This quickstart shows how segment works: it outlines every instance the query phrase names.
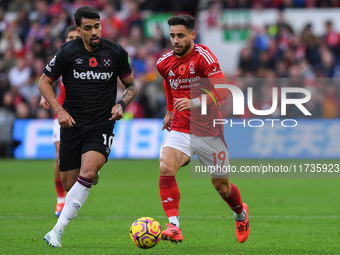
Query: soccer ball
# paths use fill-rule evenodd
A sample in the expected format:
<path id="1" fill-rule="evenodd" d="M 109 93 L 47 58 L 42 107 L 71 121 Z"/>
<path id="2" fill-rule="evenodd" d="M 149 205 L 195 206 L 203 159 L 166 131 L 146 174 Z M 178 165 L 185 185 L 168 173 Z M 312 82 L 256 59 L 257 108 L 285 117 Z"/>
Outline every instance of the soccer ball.
<path id="1" fill-rule="evenodd" d="M 132 241 L 137 247 L 145 249 L 151 248 L 158 244 L 161 239 L 162 233 L 161 224 L 160 226 L 159 222 L 154 219 L 150 217 L 142 217 L 138 219 L 131 225 L 130 232 L 130 237 Z"/>

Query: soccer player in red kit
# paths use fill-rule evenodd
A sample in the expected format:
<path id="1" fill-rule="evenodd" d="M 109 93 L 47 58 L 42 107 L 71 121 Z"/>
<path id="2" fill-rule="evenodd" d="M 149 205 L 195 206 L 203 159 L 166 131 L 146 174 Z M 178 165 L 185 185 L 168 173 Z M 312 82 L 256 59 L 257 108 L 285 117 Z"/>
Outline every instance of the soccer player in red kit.
<path id="1" fill-rule="evenodd" d="M 187 15 L 179 15 L 169 18 L 168 23 L 170 30 L 170 39 L 173 50 L 165 54 L 157 62 L 157 69 L 164 79 L 164 84 L 167 100 L 167 112 L 163 121 L 163 129 L 170 131 L 161 148 L 159 161 L 160 165 L 159 191 L 164 211 L 170 222 L 162 233 L 163 240 L 169 240 L 173 242 L 181 242 L 183 238 L 179 221 L 179 207 L 180 193 L 176 182 L 175 175 L 180 168 L 188 163 L 195 153 L 198 157 L 201 164 L 208 166 L 214 165 L 229 166 L 228 150 L 223 135 L 223 126 L 214 128 L 204 125 L 195 125 L 202 122 L 212 123 L 213 118 L 221 118 L 220 112 L 211 97 L 207 100 L 209 114 L 205 115 L 200 114 L 201 98 L 199 93 L 192 92 L 208 80 L 211 88 L 209 93 L 215 98 L 227 99 L 228 91 L 214 89 L 212 85 L 226 82 L 217 60 L 207 46 L 193 43 L 196 36 L 194 18 Z M 243 203 L 238 188 L 231 182 L 227 173 L 212 173 L 211 178 L 212 183 L 219 194 L 234 212 L 236 227 L 236 234 L 238 241 L 242 243 L 248 238 L 249 232 L 248 208 L 247 204 Z"/>

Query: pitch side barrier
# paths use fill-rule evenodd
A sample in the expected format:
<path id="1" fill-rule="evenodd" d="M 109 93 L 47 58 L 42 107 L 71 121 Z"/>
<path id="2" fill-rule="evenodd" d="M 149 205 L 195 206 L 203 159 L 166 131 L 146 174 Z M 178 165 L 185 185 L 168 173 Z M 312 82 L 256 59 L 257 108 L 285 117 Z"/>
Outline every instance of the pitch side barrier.
<path id="1" fill-rule="evenodd" d="M 218 125 L 223 125 L 225 138 L 228 145 L 230 158 L 302 158 L 323 159 L 340 158 L 340 119 L 296 119 L 297 123 L 293 122 L 284 122 L 282 126 L 282 120 L 268 121 L 264 119 L 225 119 Z M 157 159 L 159 155 L 159 150 L 166 136 L 167 131 L 162 131 L 162 119 L 135 119 L 133 120 L 122 120 L 118 121 L 114 131 L 115 135 L 110 156 L 110 158 L 149 159 Z M 15 158 L 20 159 L 53 159 L 55 155 L 54 145 L 52 139 L 52 135 L 53 119 L 46 120 L 16 120 L 14 124 L 13 138 L 19 141 L 20 145 L 15 150 Z"/>

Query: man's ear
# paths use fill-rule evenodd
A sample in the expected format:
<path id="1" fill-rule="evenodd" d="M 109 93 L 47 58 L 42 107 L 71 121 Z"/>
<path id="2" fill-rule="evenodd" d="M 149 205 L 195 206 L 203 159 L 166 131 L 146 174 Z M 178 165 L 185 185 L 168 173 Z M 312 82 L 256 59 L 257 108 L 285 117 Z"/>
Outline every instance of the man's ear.
<path id="1" fill-rule="evenodd" d="M 192 36 L 193 41 L 196 37 L 196 31 L 194 29 L 191 34 Z"/>

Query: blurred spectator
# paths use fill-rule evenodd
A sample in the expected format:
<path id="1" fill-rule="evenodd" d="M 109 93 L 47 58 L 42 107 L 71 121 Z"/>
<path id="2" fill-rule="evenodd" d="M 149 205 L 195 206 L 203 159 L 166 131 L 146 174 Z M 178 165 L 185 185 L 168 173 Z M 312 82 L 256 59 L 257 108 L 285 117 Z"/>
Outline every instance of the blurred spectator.
<path id="1" fill-rule="evenodd" d="M 143 86 L 141 92 L 140 90 L 139 101 L 140 105 L 143 105 L 144 111 L 144 117 L 147 118 L 163 118 L 165 115 L 166 104 L 164 100 L 163 101 L 164 93 L 162 81 L 158 79 L 151 82 L 146 81 L 148 80 L 143 81 L 146 83 Z"/>
<path id="2" fill-rule="evenodd" d="M 8 77 L 11 88 L 17 88 L 19 91 L 23 85 L 28 83 L 29 77 L 30 77 L 31 69 L 30 67 L 26 66 L 26 63 L 24 58 L 21 57 L 17 59 L 17 63 L 9 72 Z"/>
<path id="3" fill-rule="evenodd" d="M 271 105 L 271 86 L 267 85 L 268 79 L 282 78 L 276 81 L 282 86 L 304 87 L 311 91 L 312 97 L 305 105 L 314 118 L 338 118 L 340 115 L 340 97 L 339 84 L 329 83 L 331 78 L 340 78 L 340 48 L 340 44 L 338 32 L 334 30 L 332 21 L 325 21 L 325 32 L 323 36 L 318 36 L 313 32 L 313 28 L 311 24 L 306 24 L 300 34 L 296 33 L 284 18 L 283 12 L 279 12 L 278 20 L 275 27 L 270 24 L 259 28 L 255 28 L 253 37 L 250 38 L 247 46 L 243 48 L 240 54 L 239 65 L 239 72 L 237 77 L 244 79 L 248 77 L 259 78 L 266 78 L 264 82 L 253 83 L 251 84 L 243 83 L 243 85 L 254 87 L 253 97 L 254 107 L 258 109 L 268 109 Z M 297 118 L 305 116 L 295 107 L 288 106 L 287 111 L 287 117 Z M 292 1 L 294 6 L 302 6 L 302 2 Z M 314 2 L 315 6 L 322 2 Z M 274 112 L 271 117 L 276 117 Z M 285 5 L 290 1 L 285 1 Z M 244 116 L 249 116 L 248 112 Z"/>
<path id="4" fill-rule="evenodd" d="M 323 37 L 325 41 L 328 46 L 334 48 L 339 45 L 339 33 L 335 32 L 333 28 L 333 22 L 329 20 L 325 22 L 325 28 L 326 32 L 324 36 Z"/>
<path id="5" fill-rule="evenodd" d="M 324 118 L 336 118 L 340 117 L 340 115 L 339 111 L 340 107 L 339 92 L 334 84 L 329 84 L 325 86 L 324 87 L 324 98 L 322 108 L 323 109 L 322 116 Z"/>
<path id="6" fill-rule="evenodd" d="M 8 12 L 18 12 L 23 10 L 25 11 L 29 11 L 31 6 L 31 5 L 30 1 L 24 0 L 13 0 L 11 1 L 10 1 L 8 6 L 7 9 Z"/>
<path id="7" fill-rule="evenodd" d="M 13 100 L 13 96 L 11 91 L 7 91 L 4 96 L 3 99 L 2 103 L 0 107 L 0 127 L 1 125 L 0 134 L 0 157 L 13 157 L 14 150 L 15 146 L 12 133 L 13 133 L 13 127 L 15 119 L 15 110 Z"/>
<path id="8" fill-rule="evenodd" d="M 302 42 L 306 45 L 306 58 L 312 65 L 316 65 L 318 61 L 318 44 L 319 42 L 317 36 L 313 33 L 311 24 L 307 24 L 304 28 L 301 34 L 301 38 Z"/>
<path id="9" fill-rule="evenodd" d="M 11 69 L 16 66 L 16 61 L 17 63 L 16 57 L 14 51 L 12 47 L 9 47 L 4 53 L 2 58 L 0 58 L 0 64 L 4 73 L 8 74 Z"/>
<path id="10" fill-rule="evenodd" d="M 40 92 L 38 88 L 37 77 L 36 73 L 35 72 L 31 72 L 27 83 L 25 83 L 21 88 L 20 86 L 19 92 L 27 103 L 30 102 L 31 98 L 39 98 L 40 100 Z"/>
<path id="11" fill-rule="evenodd" d="M 288 69 L 284 61 L 281 59 L 282 60 L 278 60 L 275 65 L 276 76 L 279 78 L 284 78 L 288 77 Z"/>
<path id="12" fill-rule="evenodd" d="M 4 33 L 0 40 L 0 54 L 3 55 L 7 50 L 11 48 L 13 49 L 15 53 L 19 53 L 22 49 L 23 48 L 23 44 L 20 39 L 16 30 L 15 31 L 16 27 L 14 23 L 11 23 L 4 32 Z"/>
<path id="13" fill-rule="evenodd" d="M 101 18 L 102 30 L 102 35 L 103 37 L 111 40 L 112 41 L 117 42 L 120 35 L 120 31 L 122 27 L 122 22 L 119 17 L 115 5 L 109 4 L 111 5 L 106 6 L 104 10 L 103 11 L 103 17 Z"/>
<path id="14" fill-rule="evenodd" d="M 2 71 L 1 67 L 1 63 L 0 65 L 0 107 L 4 106 L 3 105 L 3 100 L 4 96 L 10 89 L 10 88 L 6 73 Z"/>
<path id="15" fill-rule="evenodd" d="M 222 1 L 218 0 L 215 0 L 210 6 L 208 9 L 207 21 L 207 26 L 210 28 L 217 28 L 221 25 L 219 24 L 221 19 L 223 9 L 223 5 Z"/>
<path id="16" fill-rule="evenodd" d="M 157 51 L 161 51 L 165 49 L 169 43 L 169 40 L 166 39 L 164 35 L 163 31 L 160 25 L 158 24 L 157 24 L 152 36 L 152 39 L 155 44 L 155 48 L 153 50 Z"/>
<path id="17" fill-rule="evenodd" d="M 40 26 L 42 27 L 49 23 L 50 18 L 48 12 L 48 4 L 47 0 L 36 0 L 34 6 L 36 10 L 35 11 L 33 15 L 32 20 L 37 20 L 39 25 Z"/>
<path id="18" fill-rule="evenodd" d="M 340 34 L 334 30 L 332 21 L 329 20 L 325 22 L 325 33 L 322 39 L 323 39 L 326 44 L 339 59 L 340 55 Z"/>
<path id="19" fill-rule="evenodd" d="M 242 71 L 243 72 L 252 72 L 256 71 L 257 67 L 257 64 L 250 48 L 249 49 L 248 47 L 243 49 L 240 55 L 239 66 L 239 67 Z"/>
<path id="20" fill-rule="evenodd" d="M 146 37 L 145 30 L 148 14 L 163 12 L 171 13 L 186 12 L 195 16 L 198 9 L 207 9 L 206 23 L 209 28 L 220 28 L 223 9 L 248 8 L 264 9 L 269 8 L 278 8 L 277 20 L 262 27 L 254 27 L 252 35 L 244 49 L 242 49 L 239 56 L 238 71 L 230 76 L 252 80 L 256 77 L 268 79 L 268 83 L 253 83 L 243 82 L 245 92 L 248 86 L 256 85 L 254 89 L 254 103 L 260 110 L 270 106 L 271 81 L 279 78 L 305 79 L 312 83 L 317 78 L 340 78 L 340 37 L 331 20 L 324 22 L 325 30 L 322 36 L 315 35 L 311 24 L 306 24 L 302 31 L 294 31 L 291 21 L 285 19 L 284 8 L 339 7 L 339 1 L 329 0 L 216 0 L 183 0 L 179 1 L 163 0 L 57 0 L 37 0 L 33 1 L 21 0 L 1 1 L 0 14 L 0 100 L 9 89 L 12 94 L 14 107 L 18 107 L 17 113 L 20 118 L 43 118 L 50 117 L 50 112 L 41 111 L 35 107 L 37 91 L 33 81 L 33 76 L 40 77 L 47 59 L 51 59 L 63 43 L 62 37 L 66 26 L 71 25 L 74 10 L 81 5 L 90 5 L 101 10 L 102 36 L 120 44 L 128 51 L 134 71 L 140 85 L 140 95 L 129 109 L 131 116 L 152 118 L 163 117 L 159 110 L 165 102 L 162 83 L 158 83 L 155 60 L 165 52 L 172 49 L 162 26 L 157 23 L 150 38 Z M 293 83 L 289 85 L 308 87 L 316 100 L 311 100 L 308 107 L 313 111 L 313 117 L 319 116 L 330 117 L 339 116 L 340 104 L 330 97 L 332 92 L 336 98 L 340 98 L 339 85 L 326 86 L 320 81 L 318 84 Z M 321 107 L 318 114 L 317 107 Z"/>
<path id="21" fill-rule="evenodd" d="M 30 111 L 28 105 L 24 102 L 20 102 L 16 107 L 16 118 L 19 119 L 27 119 L 31 118 L 30 113 Z"/>
<path id="22" fill-rule="evenodd" d="M 9 25 L 9 22 L 4 19 L 4 9 L 0 7 L 0 37 L 2 37 L 4 33 L 7 29 Z"/>
<path id="23" fill-rule="evenodd" d="M 18 36 L 23 44 L 24 44 L 25 41 L 29 31 L 30 25 L 29 19 L 28 16 L 28 11 L 24 10 L 20 10 L 18 13 L 18 16 L 14 23 L 16 32 L 17 32 Z"/>
<path id="24" fill-rule="evenodd" d="M 41 107 L 38 107 L 37 109 L 35 118 L 40 119 L 44 119 L 51 118 L 51 116 L 49 112 L 45 109 Z"/>
<path id="25" fill-rule="evenodd" d="M 133 27 L 136 32 L 136 28 L 143 32 L 143 18 L 140 12 L 139 11 L 139 7 L 137 2 L 132 0 L 125 0 L 123 6 L 124 15 L 123 20 L 124 18 L 123 23 L 121 31 L 121 35 L 124 37 L 128 37 L 131 36 L 131 31 Z"/>
<path id="26" fill-rule="evenodd" d="M 268 33 L 269 26 L 266 26 L 262 28 L 259 28 L 259 30 L 255 36 L 254 40 L 254 44 L 255 48 L 259 51 L 264 51 L 268 50 L 270 42 L 270 37 Z"/>
<path id="27" fill-rule="evenodd" d="M 332 78 L 334 77 L 335 67 L 335 60 L 334 56 L 327 46 L 323 44 L 318 48 L 318 51 L 320 62 L 316 64 L 316 68 L 320 70 L 324 73 L 326 78 Z"/>

